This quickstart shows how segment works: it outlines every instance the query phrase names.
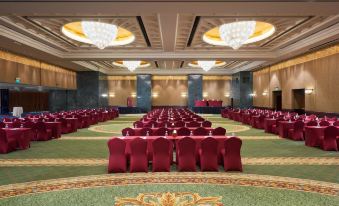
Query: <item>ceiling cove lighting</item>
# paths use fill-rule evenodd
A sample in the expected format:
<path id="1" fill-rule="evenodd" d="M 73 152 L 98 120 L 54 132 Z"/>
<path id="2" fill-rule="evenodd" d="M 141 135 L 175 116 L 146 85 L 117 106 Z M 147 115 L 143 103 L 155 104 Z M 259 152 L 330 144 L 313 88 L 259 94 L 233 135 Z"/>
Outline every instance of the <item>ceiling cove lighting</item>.
<path id="1" fill-rule="evenodd" d="M 90 44 L 94 45 L 101 49 L 111 46 L 117 46 L 126 45 L 132 43 L 135 39 L 134 34 L 126 29 L 113 24 L 106 23 L 94 21 L 78 21 L 76 22 L 71 22 L 66 24 L 62 26 L 61 30 L 63 34 L 69 38 L 83 43 Z"/>
<path id="2" fill-rule="evenodd" d="M 260 41 L 267 38 L 272 35 L 276 31 L 275 27 L 271 24 L 266 22 L 256 21 L 235 21 L 237 22 L 227 23 L 214 28 L 206 32 L 203 36 L 203 41 L 210 44 L 214 45 L 223 46 L 228 46 L 234 49 L 239 49 L 242 45 Z"/>
<path id="3" fill-rule="evenodd" d="M 138 60 L 117 60 L 113 62 L 113 65 L 120 67 L 126 68 L 130 71 L 132 72 L 136 70 L 138 68 L 142 68 L 147 67 L 151 65 L 150 62 Z"/>
<path id="4" fill-rule="evenodd" d="M 215 66 L 216 62 L 215 60 L 211 60 L 205 61 L 198 60 L 197 63 L 199 66 L 200 67 L 206 72 L 213 68 Z"/>

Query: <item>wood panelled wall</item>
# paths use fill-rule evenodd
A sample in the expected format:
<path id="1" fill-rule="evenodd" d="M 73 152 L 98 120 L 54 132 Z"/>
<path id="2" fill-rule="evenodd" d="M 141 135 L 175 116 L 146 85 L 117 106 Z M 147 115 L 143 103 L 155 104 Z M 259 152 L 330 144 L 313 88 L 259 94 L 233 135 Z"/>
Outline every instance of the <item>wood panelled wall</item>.
<path id="1" fill-rule="evenodd" d="M 112 106 L 127 106 L 127 99 L 128 97 L 132 97 L 133 101 L 133 105 L 136 106 L 136 76 L 109 76 L 107 77 L 108 85 L 108 91 L 109 105 Z"/>
<path id="2" fill-rule="evenodd" d="M 188 83 L 187 76 L 153 76 L 152 79 L 152 106 L 187 106 L 188 97 Z M 155 93 L 157 96 L 153 96 Z"/>
<path id="3" fill-rule="evenodd" d="M 76 72 L 71 71 L 52 65 L 13 54 L 4 51 L 0 51 L 0 82 L 7 83 L 15 83 L 16 78 L 19 77 L 22 84 L 37 85 L 67 89 L 77 89 L 76 80 Z"/>
<path id="4" fill-rule="evenodd" d="M 206 99 L 217 100 L 222 100 L 224 106 L 230 105 L 231 85 L 231 77 L 227 76 L 203 76 L 203 95 L 206 96 L 202 98 Z"/>
<path id="5" fill-rule="evenodd" d="M 49 96 L 48 92 L 39 92 L 19 91 L 10 91 L 9 94 L 9 110 L 13 112 L 13 107 L 19 107 L 17 106 L 23 107 L 23 111 L 25 112 L 42 111 L 48 111 L 49 109 L 49 103 L 48 105 Z"/>
<path id="6" fill-rule="evenodd" d="M 313 93 L 309 94 L 305 94 L 305 111 L 328 112 L 339 112 L 339 45 L 328 48 L 324 49 L 274 65 L 270 67 L 257 71 L 253 73 L 253 90 L 256 95 L 253 100 L 254 106 L 272 108 L 273 106 L 272 92 L 275 90 L 282 90 L 282 105 L 283 109 L 293 109 L 293 89 L 313 89 Z M 268 95 L 263 95 L 264 92 Z"/>

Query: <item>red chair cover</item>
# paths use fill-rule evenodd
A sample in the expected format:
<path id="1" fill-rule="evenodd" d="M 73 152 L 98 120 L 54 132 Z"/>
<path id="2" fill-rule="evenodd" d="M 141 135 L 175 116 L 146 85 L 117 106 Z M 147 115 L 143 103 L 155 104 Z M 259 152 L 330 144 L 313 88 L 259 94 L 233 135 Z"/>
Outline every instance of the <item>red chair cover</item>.
<path id="1" fill-rule="evenodd" d="M 177 135 L 180 136 L 190 136 L 190 130 L 188 128 L 184 127 L 180 128 L 177 130 Z"/>
<path id="2" fill-rule="evenodd" d="M 310 121 L 305 125 L 310 126 L 317 126 L 318 125 L 317 121 L 311 120 L 313 121 Z"/>
<path id="3" fill-rule="evenodd" d="M 207 137 L 201 141 L 201 148 L 199 151 L 200 161 L 200 165 L 201 171 L 218 171 L 218 141 L 215 139 L 211 137 Z"/>
<path id="4" fill-rule="evenodd" d="M 339 126 L 339 121 L 337 121 L 333 123 L 333 126 Z"/>
<path id="5" fill-rule="evenodd" d="M 153 135 L 158 136 L 165 136 L 166 135 L 166 131 L 168 136 L 169 135 L 171 134 L 171 130 L 170 130 L 167 128 L 162 127 L 158 129 L 157 129 Z"/>
<path id="6" fill-rule="evenodd" d="M 338 148 L 336 139 L 339 134 L 339 129 L 334 126 L 328 126 L 324 131 L 324 136 L 321 138 L 323 139 L 322 144 L 322 149 L 328 151 L 338 151 Z"/>
<path id="7" fill-rule="evenodd" d="M 199 127 L 202 125 L 200 123 L 193 121 L 192 122 L 186 123 L 186 127 Z"/>
<path id="8" fill-rule="evenodd" d="M 110 140 L 109 140 L 107 144 L 108 144 L 109 152 L 110 153 L 109 158 L 108 169 L 108 173 L 117 172 L 126 172 L 127 167 L 126 160 L 127 160 L 125 152 L 126 146 L 126 145 L 125 141 L 119 138 L 115 138 Z"/>
<path id="9" fill-rule="evenodd" d="M 172 161 L 173 151 L 173 147 L 172 142 L 167 139 L 163 138 L 158 138 L 152 142 L 153 159 L 152 160 L 152 171 L 155 172 L 170 172 L 170 165 Z"/>
<path id="10" fill-rule="evenodd" d="M 204 128 L 202 127 L 200 127 L 198 128 L 193 131 L 193 135 L 198 136 L 204 136 L 208 135 L 208 131 Z"/>
<path id="11" fill-rule="evenodd" d="M 175 121 L 175 127 L 184 127 L 185 126 L 185 122 L 181 121 L 177 121 L 176 123 Z"/>
<path id="12" fill-rule="evenodd" d="M 304 140 L 304 122 L 300 121 L 296 121 L 293 126 L 294 128 L 289 130 L 288 133 L 289 138 L 297 141 L 302 140 Z"/>
<path id="13" fill-rule="evenodd" d="M 177 158 L 178 156 L 177 162 L 179 171 L 196 171 L 196 153 L 195 155 L 196 149 L 196 143 L 193 138 L 187 137 L 185 137 L 177 141 Z"/>
<path id="14" fill-rule="evenodd" d="M 221 127 L 219 127 L 215 128 L 212 132 L 212 135 L 217 136 L 225 136 L 226 134 L 226 129 Z"/>
<path id="15" fill-rule="evenodd" d="M 145 139 L 139 138 L 134 138 L 130 143 L 131 154 L 130 155 L 130 172 L 148 172 L 147 146 L 147 142 Z"/>
<path id="16" fill-rule="evenodd" d="M 35 128 L 37 132 L 36 139 L 36 140 L 41 141 L 46 141 L 51 139 L 52 137 L 52 131 L 49 129 L 47 129 L 45 124 L 43 123 L 45 122 L 38 122 L 35 124 Z"/>
<path id="17" fill-rule="evenodd" d="M 327 121 L 320 121 L 319 125 L 322 126 L 330 126 L 330 123 Z"/>
<path id="18" fill-rule="evenodd" d="M 133 123 L 134 127 L 138 128 L 142 128 L 143 127 L 143 123 L 140 121 L 136 121 L 135 123 L 134 121 L 134 125 Z"/>
<path id="19" fill-rule="evenodd" d="M 226 139 L 224 143 L 224 148 L 222 151 L 224 163 L 224 170 L 227 171 L 242 171 L 241 154 L 240 154 L 242 142 L 241 139 L 240 139 L 236 137 L 231 137 L 227 139 Z"/>
<path id="20" fill-rule="evenodd" d="M 202 123 L 202 127 L 211 127 L 212 125 L 213 124 L 209 121 L 205 121 L 203 122 Z"/>
<path id="21" fill-rule="evenodd" d="M 5 128 L 6 126 L 6 124 L 4 122 L 0 122 L 0 128 Z"/>
<path id="22" fill-rule="evenodd" d="M 142 128 L 140 131 L 140 136 L 148 136 L 146 135 L 151 136 L 152 134 L 152 129 L 150 128 Z"/>
<path id="23" fill-rule="evenodd" d="M 122 135 L 125 136 L 134 136 L 135 134 L 134 130 L 133 129 L 128 127 L 128 128 L 123 129 L 122 131 Z"/>

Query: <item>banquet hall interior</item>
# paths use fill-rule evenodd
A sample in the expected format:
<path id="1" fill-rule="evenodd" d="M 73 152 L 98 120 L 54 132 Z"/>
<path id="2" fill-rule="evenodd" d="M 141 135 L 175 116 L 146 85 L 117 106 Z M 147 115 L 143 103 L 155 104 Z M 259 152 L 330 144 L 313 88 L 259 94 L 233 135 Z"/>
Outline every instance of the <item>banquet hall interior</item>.
<path id="1" fill-rule="evenodd" d="M 331 0 L 184 0 L 126 0 L 122 1 L 104 0 L 99 1 L 83 0 L 62 1 L 52 0 L 16 1 L 0 1 L 0 206 L 114 205 L 119 206 L 139 205 L 144 206 L 261 205 L 338 206 L 339 199 L 339 1 Z"/>

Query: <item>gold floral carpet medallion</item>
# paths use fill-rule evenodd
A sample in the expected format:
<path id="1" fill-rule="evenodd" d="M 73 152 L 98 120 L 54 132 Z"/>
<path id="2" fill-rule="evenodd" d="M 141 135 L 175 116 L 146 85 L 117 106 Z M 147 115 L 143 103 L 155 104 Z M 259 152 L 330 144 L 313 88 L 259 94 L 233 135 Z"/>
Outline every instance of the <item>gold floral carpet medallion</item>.
<path id="1" fill-rule="evenodd" d="M 132 206 L 130 205 L 139 206 L 219 206 L 223 205 L 221 202 L 222 197 L 201 197 L 198 193 L 184 192 L 175 192 L 173 193 L 169 192 L 164 193 L 140 193 L 137 197 L 133 198 L 127 197 L 122 198 L 120 197 L 116 197 L 115 202 L 115 206 Z"/>

